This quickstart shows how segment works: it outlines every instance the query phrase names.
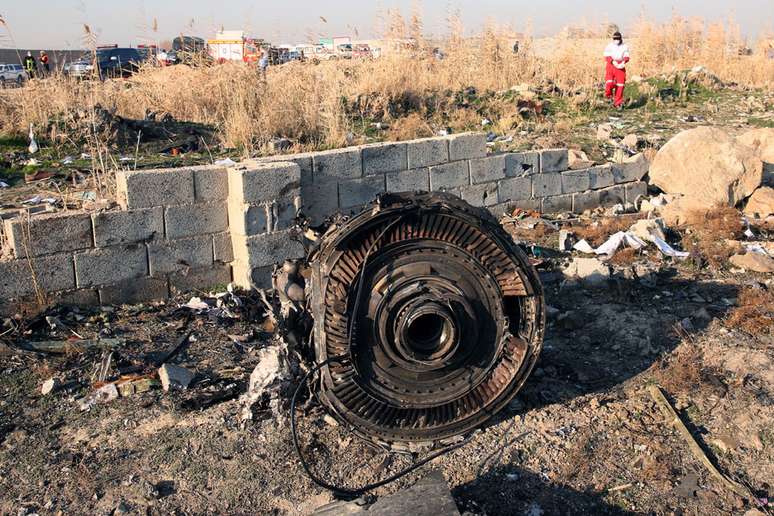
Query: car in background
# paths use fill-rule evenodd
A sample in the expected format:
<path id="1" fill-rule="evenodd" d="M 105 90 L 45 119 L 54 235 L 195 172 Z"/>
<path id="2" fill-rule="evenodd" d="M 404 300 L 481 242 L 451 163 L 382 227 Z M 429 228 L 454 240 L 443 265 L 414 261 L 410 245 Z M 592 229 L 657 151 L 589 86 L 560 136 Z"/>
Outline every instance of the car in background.
<path id="1" fill-rule="evenodd" d="M 353 45 L 349 43 L 345 43 L 343 44 L 339 44 L 336 48 L 336 54 L 339 58 L 346 59 L 351 59 L 353 56 Z"/>
<path id="2" fill-rule="evenodd" d="M 373 57 L 373 54 L 369 45 L 367 44 L 354 44 L 352 54 L 353 58 L 367 59 Z"/>
<path id="3" fill-rule="evenodd" d="M 103 80 L 108 78 L 127 77 L 135 73 L 142 65 L 152 57 L 152 52 L 146 48 L 133 48 L 101 47 L 96 50 L 96 55 L 87 54 L 78 60 L 65 65 L 64 72 L 72 77 L 81 78 L 98 77 Z"/>
<path id="4" fill-rule="evenodd" d="M 20 64 L 0 64 L 0 86 L 5 87 L 12 85 L 21 86 L 29 79 L 28 74 Z"/>

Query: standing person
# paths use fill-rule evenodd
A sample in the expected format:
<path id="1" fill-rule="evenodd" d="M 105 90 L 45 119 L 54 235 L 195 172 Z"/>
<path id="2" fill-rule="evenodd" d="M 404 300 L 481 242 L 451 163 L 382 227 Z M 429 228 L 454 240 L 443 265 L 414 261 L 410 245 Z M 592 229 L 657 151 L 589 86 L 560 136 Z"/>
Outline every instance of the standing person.
<path id="1" fill-rule="evenodd" d="M 24 60 L 24 67 L 30 79 L 34 78 L 36 74 L 37 70 L 37 63 L 35 59 L 32 55 L 31 51 L 28 51 L 26 56 Z"/>
<path id="2" fill-rule="evenodd" d="M 40 53 L 40 63 L 42 67 L 42 73 L 47 76 L 50 72 L 49 56 L 48 55 L 45 51 L 41 50 Z"/>
<path id="3" fill-rule="evenodd" d="M 626 80 L 626 65 L 630 59 L 629 49 L 627 45 L 623 43 L 621 32 L 615 32 L 613 36 L 613 40 L 605 49 L 604 55 L 606 63 L 606 73 L 605 96 L 608 98 L 614 98 L 614 106 L 619 109 L 622 109 L 624 92 Z"/>

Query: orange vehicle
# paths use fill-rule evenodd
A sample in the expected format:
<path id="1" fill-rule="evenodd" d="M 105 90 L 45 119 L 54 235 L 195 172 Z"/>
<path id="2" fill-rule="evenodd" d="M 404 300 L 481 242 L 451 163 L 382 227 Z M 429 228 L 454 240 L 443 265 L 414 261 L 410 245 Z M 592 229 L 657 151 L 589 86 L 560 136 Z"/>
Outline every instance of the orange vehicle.
<path id="1" fill-rule="evenodd" d="M 261 54 L 261 49 L 264 42 L 260 39 L 247 37 L 243 31 L 222 31 L 217 33 L 215 38 L 207 41 L 209 55 L 216 61 L 220 63 L 228 62 L 241 61 L 250 64 L 255 64 L 260 60 Z"/>

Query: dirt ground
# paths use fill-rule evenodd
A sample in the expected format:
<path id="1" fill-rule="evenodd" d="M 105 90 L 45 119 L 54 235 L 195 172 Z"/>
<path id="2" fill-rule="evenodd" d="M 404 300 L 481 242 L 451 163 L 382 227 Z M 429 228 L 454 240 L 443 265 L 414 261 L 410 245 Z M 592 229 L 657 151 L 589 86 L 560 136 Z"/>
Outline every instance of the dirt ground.
<path id="1" fill-rule="evenodd" d="M 774 302 L 767 276 L 698 269 L 690 262 L 655 261 L 644 255 L 618 266 L 606 285 L 596 288 L 567 282 L 555 269 L 568 255 L 538 263 L 546 290 L 549 320 L 544 347 L 537 368 L 515 400 L 466 445 L 373 494 L 384 495 L 410 485 L 434 468 L 443 472 L 460 511 L 470 514 L 743 514 L 768 501 L 774 476 L 774 349 L 771 332 Z M 278 414 L 263 399 L 253 410 L 253 419 L 242 423 L 243 395 L 260 349 L 278 342 L 255 294 L 242 296 L 243 305 L 197 314 L 180 307 L 189 297 L 162 304 L 84 309 L 59 308 L 24 323 L 5 321 L 0 332 L 0 514 L 308 514 L 333 498 L 305 476 L 292 447 L 288 418 L 289 382 L 281 393 Z M 333 483 L 354 487 L 382 478 L 410 464 L 414 458 L 377 451 L 326 420 L 318 404 L 308 401 L 299 412 L 301 443 L 315 470 Z M 189 390 L 165 392 L 158 388 L 80 410 L 78 401 L 90 392 L 94 372 L 107 352 L 94 348 L 57 355 L 19 350 L 26 341 L 63 340 L 72 335 L 117 339 L 109 375 L 153 373 L 156 361 L 191 331 L 191 340 L 172 361 L 197 372 Z M 750 488 L 757 501 L 732 495 L 708 473 L 650 396 L 646 386 L 659 383 L 709 457 L 723 472 Z M 41 384 L 53 376 L 62 383 L 52 394 L 41 395 Z M 547 246 L 556 238 L 555 232 L 542 238 Z"/>

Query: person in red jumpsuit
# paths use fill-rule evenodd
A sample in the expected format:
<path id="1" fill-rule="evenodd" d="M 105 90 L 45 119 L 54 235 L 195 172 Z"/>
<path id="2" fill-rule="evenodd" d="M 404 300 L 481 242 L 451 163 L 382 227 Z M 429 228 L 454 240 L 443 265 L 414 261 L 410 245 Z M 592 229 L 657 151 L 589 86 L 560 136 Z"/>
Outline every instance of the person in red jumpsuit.
<path id="1" fill-rule="evenodd" d="M 622 36 L 619 31 L 613 35 L 613 41 L 607 45 L 604 54 L 606 65 L 605 88 L 605 96 L 608 98 L 613 98 L 615 107 L 621 109 L 623 105 L 623 98 L 626 80 L 626 65 L 630 59 L 629 49 L 627 45 L 623 43 Z"/>

